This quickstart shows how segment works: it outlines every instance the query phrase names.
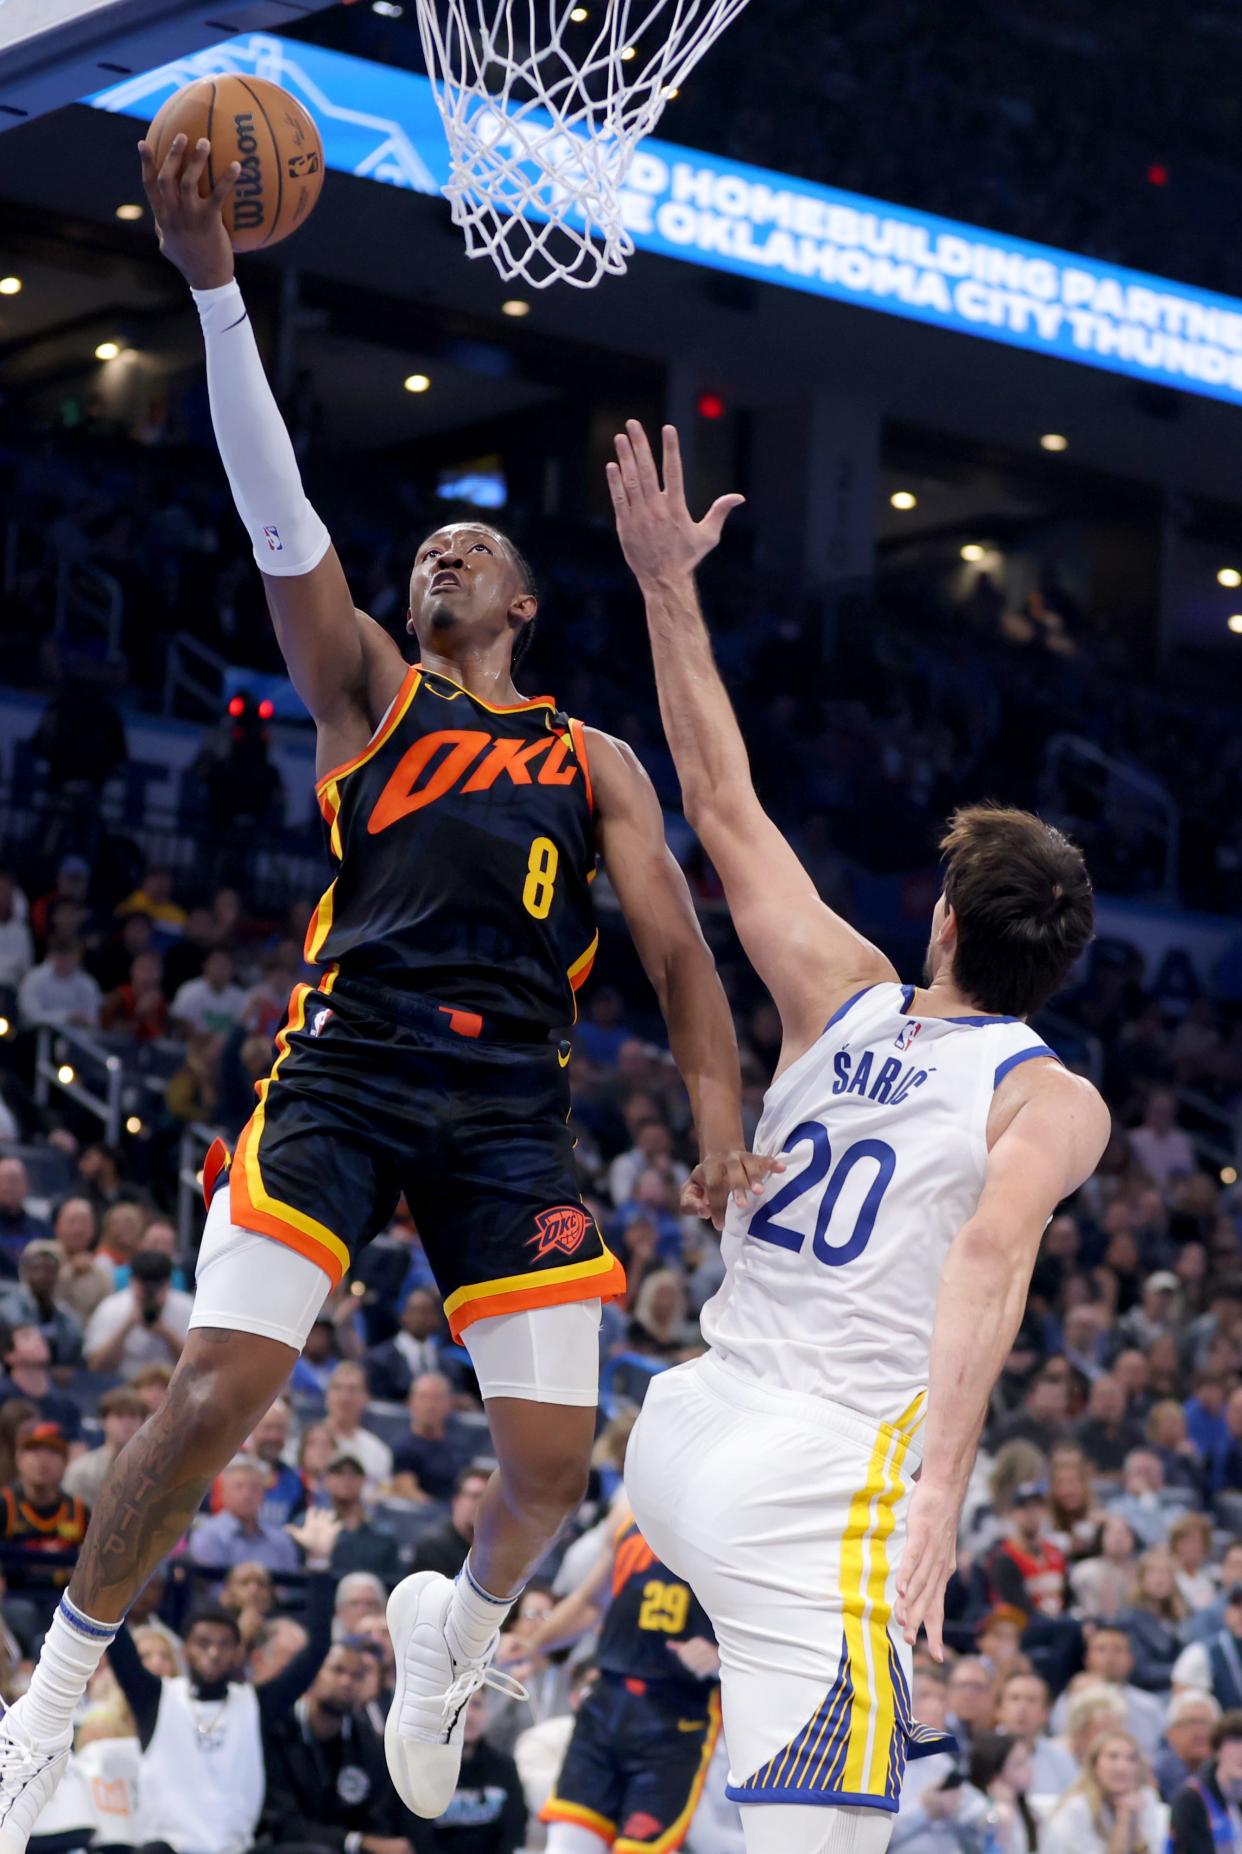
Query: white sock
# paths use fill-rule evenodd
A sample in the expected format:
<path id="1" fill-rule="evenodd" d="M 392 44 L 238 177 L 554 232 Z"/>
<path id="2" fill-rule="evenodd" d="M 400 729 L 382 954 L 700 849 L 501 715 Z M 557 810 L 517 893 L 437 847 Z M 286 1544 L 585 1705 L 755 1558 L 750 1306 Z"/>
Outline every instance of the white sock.
<path id="1" fill-rule="evenodd" d="M 446 1624 L 446 1633 L 454 1660 L 478 1660 L 485 1654 L 521 1591 L 499 1598 L 487 1592 L 472 1573 L 468 1556 L 455 1581 L 452 1601 Z"/>
<path id="2" fill-rule="evenodd" d="M 74 1715 L 88 1682 L 115 1635 L 118 1624 L 98 1622 L 86 1616 L 63 1596 L 44 1640 L 27 1692 L 22 1701 L 19 1720 L 24 1735 L 37 1745 L 63 1740 L 71 1730 Z"/>

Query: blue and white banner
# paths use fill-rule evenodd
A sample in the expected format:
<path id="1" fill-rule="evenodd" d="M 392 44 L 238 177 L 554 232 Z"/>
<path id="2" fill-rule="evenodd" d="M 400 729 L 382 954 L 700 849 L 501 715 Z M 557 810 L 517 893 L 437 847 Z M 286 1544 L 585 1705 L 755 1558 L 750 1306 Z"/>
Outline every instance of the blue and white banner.
<path id="1" fill-rule="evenodd" d="M 1233 403 L 1242 403 L 1242 301 L 652 139 L 642 143 L 627 175 L 623 199 L 626 226 L 641 249 Z M 283 85 L 305 102 L 320 124 L 328 167 L 424 193 L 437 193 L 449 176 L 449 154 L 430 83 L 424 76 L 274 36 L 256 34 L 233 39 L 87 98 L 96 107 L 148 120 L 171 92 L 200 76 L 229 71 L 256 74 Z"/>

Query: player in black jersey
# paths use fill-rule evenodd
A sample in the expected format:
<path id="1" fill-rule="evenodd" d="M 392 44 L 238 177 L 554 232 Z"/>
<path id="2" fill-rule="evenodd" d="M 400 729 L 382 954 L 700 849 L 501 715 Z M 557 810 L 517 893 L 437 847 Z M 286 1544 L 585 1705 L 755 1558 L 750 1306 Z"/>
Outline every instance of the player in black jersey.
<path id="1" fill-rule="evenodd" d="M 600 1631 L 595 1657 L 600 1675 L 579 1707 L 565 1759 L 541 1818 L 549 1826 L 547 1854 L 587 1854 L 601 1842 L 621 1854 L 673 1854 L 689 1832 L 720 1731 L 719 1658 L 711 1623 L 689 1586 L 658 1560 L 624 1505 L 614 1517 L 609 1540 L 582 1584 L 518 1643 L 514 1637 L 508 1660 L 561 1647 L 598 1623 Z"/>
<path id="2" fill-rule="evenodd" d="M 204 330 L 211 409 L 220 455 L 252 543 L 290 679 L 316 721 L 318 793 L 336 873 L 309 926 L 307 953 L 327 966 L 317 988 L 296 987 L 274 1066 L 232 1159 L 217 1149 L 204 1175 L 209 1204 L 190 1332 L 165 1405 L 117 1459 L 29 1691 L 0 1724 L 0 1854 L 18 1854 L 67 1757 L 73 1707 L 134 1592 L 183 1533 L 206 1488 L 280 1390 L 329 1289 L 406 1194 L 456 1332 L 469 1348 L 484 1395 L 498 1467 L 480 1507 L 471 1554 L 456 1584 L 429 1572 L 403 1582 L 389 1603 L 398 1677 L 385 1741 L 395 1784 L 416 1814 L 438 1816 L 455 1791 L 466 1702 L 489 1675 L 500 1621 L 585 1487 L 596 1406 L 600 1301 L 622 1290 L 624 1274 L 579 1199 L 568 1127 L 567 1036 L 596 942 L 588 888 L 600 853 L 667 1021 L 671 1048 L 691 1096 L 702 1159 L 692 1202 L 721 1218 L 730 1191 L 743 1200 L 773 1166 L 742 1151 L 737 1054 L 731 1018 L 683 878 L 665 845 L 660 805 L 633 752 L 514 687 L 512 661 L 538 609 L 531 575 L 509 540 L 486 525 L 449 525 L 423 542 L 411 571 L 409 624 L 422 658 L 412 666 L 381 626 L 357 610 L 326 529 L 309 502 L 259 357 L 219 212 L 237 168 L 199 195 L 211 149 L 175 137 L 159 173 L 142 143 L 144 181 L 164 252 L 190 281 Z"/>

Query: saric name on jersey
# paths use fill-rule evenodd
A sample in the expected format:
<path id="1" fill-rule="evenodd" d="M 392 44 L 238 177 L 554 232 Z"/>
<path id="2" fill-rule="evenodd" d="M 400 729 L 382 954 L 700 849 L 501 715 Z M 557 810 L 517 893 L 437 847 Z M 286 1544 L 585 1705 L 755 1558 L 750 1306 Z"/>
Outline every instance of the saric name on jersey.
<path id="1" fill-rule="evenodd" d="M 878 1104 L 895 1106 L 924 1084 L 932 1071 L 913 1064 L 905 1064 L 895 1057 L 886 1058 L 873 1075 L 875 1052 L 866 1050 L 856 1059 L 848 1049 L 837 1050 L 833 1058 L 833 1070 L 836 1077 L 832 1089 L 834 1097 L 852 1092 Z"/>

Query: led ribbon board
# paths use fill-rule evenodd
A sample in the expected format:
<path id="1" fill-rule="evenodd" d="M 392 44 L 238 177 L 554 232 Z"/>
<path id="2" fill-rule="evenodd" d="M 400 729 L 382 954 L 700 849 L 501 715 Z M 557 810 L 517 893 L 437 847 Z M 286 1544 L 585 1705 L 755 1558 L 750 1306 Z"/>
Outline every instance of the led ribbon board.
<path id="1" fill-rule="evenodd" d="M 626 179 L 625 221 L 639 249 L 1232 403 L 1242 403 L 1242 301 L 1127 269 L 652 139 L 642 144 Z M 195 77 L 230 71 L 267 77 L 298 95 L 318 120 L 330 168 L 433 195 L 448 177 L 448 150 L 427 78 L 273 35 L 241 36 L 86 98 L 97 108 L 148 120 L 169 94 Z"/>

